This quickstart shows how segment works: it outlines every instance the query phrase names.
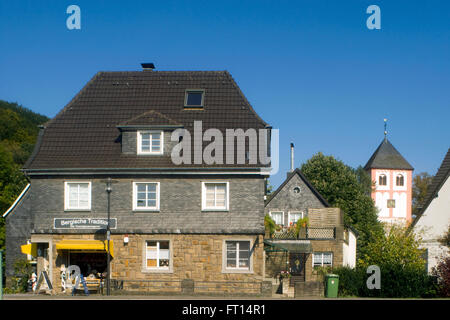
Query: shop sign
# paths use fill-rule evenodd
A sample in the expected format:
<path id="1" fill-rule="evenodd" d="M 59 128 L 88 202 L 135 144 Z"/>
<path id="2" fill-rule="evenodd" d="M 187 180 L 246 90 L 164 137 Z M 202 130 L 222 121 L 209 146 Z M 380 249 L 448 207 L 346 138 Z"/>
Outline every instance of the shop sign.
<path id="1" fill-rule="evenodd" d="M 104 218 L 54 218 L 54 229 L 107 229 L 108 219 Z M 115 229 L 117 225 L 117 218 L 110 218 L 110 228 Z"/>

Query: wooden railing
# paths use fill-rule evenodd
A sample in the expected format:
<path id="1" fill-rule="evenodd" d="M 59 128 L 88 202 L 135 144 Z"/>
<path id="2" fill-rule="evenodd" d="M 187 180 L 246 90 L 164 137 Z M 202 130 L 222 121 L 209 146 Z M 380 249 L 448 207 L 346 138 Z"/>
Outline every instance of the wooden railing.
<path id="1" fill-rule="evenodd" d="M 300 228 L 298 235 L 294 228 L 283 229 L 279 231 L 275 231 L 272 235 L 271 238 L 275 240 L 332 240 L 336 239 L 336 227 L 306 227 L 304 228 Z"/>

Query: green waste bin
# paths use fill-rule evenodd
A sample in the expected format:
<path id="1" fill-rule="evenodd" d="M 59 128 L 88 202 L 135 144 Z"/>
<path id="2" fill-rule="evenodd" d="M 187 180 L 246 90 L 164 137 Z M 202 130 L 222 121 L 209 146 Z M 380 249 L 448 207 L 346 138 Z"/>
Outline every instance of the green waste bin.
<path id="1" fill-rule="evenodd" d="M 338 294 L 339 276 L 335 274 L 329 274 L 327 275 L 326 276 L 326 287 L 325 292 L 326 290 L 325 296 L 328 298 L 337 298 Z"/>

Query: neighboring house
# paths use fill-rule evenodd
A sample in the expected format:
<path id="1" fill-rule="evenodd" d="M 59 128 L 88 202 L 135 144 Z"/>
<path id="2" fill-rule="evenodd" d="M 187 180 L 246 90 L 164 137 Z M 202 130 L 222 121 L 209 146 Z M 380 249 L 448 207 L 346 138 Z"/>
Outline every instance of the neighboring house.
<path id="1" fill-rule="evenodd" d="M 422 248 L 426 249 L 427 271 L 431 272 L 433 267 L 437 266 L 441 259 L 450 255 L 449 248 L 441 244 L 438 240 L 443 237 L 447 231 L 450 224 L 450 149 L 449 149 L 441 165 L 433 179 L 431 185 L 429 186 L 423 207 L 421 208 L 411 226 L 422 235 Z"/>
<path id="2" fill-rule="evenodd" d="M 225 136 L 225 129 L 261 129 L 270 128 L 255 112 L 231 76 L 227 71 L 155 71 L 151 69 L 129 72 L 98 72 L 63 110 L 42 127 L 35 149 L 23 170 L 31 183 L 6 214 L 6 277 L 12 277 L 14 262 L 26 253 L 37 257 L 37 271 L 48 270 L 52 282 L 56 290 L 61 290 L 60 272 L 70 265 L 78 265 L 84 275 L 105 275 L 107 258 L 106 228 L 108 207 L 107 179 L 112 178 L 110 197 L 111 233 L 111 278 L 128 290 L 180 291 L 183 280 L 195 285 L 194 291 L 246 292 L 250 287 L 259 288 L 264 275 L 263 241 L 264 231 L 264 188 L 266 175 L 260 170 L 264 165 L 258 162 L 251 164 L 206 164 L 192 160 L 192 164 L 175 164 L 171 157 L 172 148 L 188 136 L 183 136 L 172 141 L 171 136 L 177 128 L 186 128 L 191 134 L 193 144 L 203 139 L 193 134 L 194 121 L 202 121 L 202 132 L 213 127 Z M 192 154 L 197 154 L 198 148 L 193 145 Z M 182 156 L 188 155 L 189 150 L 185 149 Z"/>
<path id="3" fill-rule="evenodd" d="M 394 223 L 399 223 L 403 225 L 409 224 L 412 220 L 412 176 L 413 168 L 395 148 L 386 137 L 383 140 L 364 167 L 375 183 L 375 187 L 371 195 L 377 208 L 379 209 L 378 218 L 381 222 Z"/>
<path id="4" fill-rule="evenodd" d="M 264 242 L 266 254 L 266 277 L 279 278 L 281 270 L 290 272 L 290 285 L 294 286 L 294 282 L 311 281 L 318 279 L 315 268 L 320 267 L 348 266 L 355 267 L 356 263 L 356 248 L 357 232 L 351 228 L 344 226 L 343 212 L 338 208 L 331 208 L 327 202 L 305 177 L 298 168 L 288 174 L 286 179 L 275 192 L 271 194 L 265 205 L 265 213 L 270 215 L 275 222 L 282 229 L 272 235 L 266 235 Z M 298 220 L 307 216 L 310 224 L 296 235 L 292 228 Z"/>

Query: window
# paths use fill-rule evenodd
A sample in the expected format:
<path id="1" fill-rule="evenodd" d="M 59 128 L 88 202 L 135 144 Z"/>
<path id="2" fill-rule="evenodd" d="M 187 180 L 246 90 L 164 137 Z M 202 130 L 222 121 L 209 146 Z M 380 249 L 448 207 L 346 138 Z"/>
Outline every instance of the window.
<path id="1" fill-rule="evenodd" d="M 226 268 L 231 269 L 250 270 L 250 241 L 226 241 Z"/>
<path id="2" fill-rule="evenodd" d="M 332 266 L 332 262 L 333 254 L 330 252 L 315 252 L 313 255 L 313 267 L 328 266 Z"/>
<path id="3" fill-rule="evenodd" d="M 203 108 L 204 93 L 204 90 L 198 89 L 200 90 L 187 90 L 185 96 L 185 107 Z"/>
<path id="4" fill-rule="evenodd" d="M 202 182 L 202 210 L 228 210 L 228 182 Z"/>
<path id="5" fill-rule="evenodd" d="M 91 182 L 65 182 L 65 210 L 91 210 Z"/>
<path id="6" fill-rule="evenodd" d="M 386 186 L 387 184 L 387 178 L 385 174 L 381 174 L 379 177 L 379 183 L 377 183 L 381 186 Z"/>
<path id="7" fill-rule="evenodd" d="M 399 186 L 404 186 L 404 176 L 400 174 L 398 176 L 397 174 L 396 181 L 396 185 Z"/>
<path id="8" fill-rule="evenodd" d="M 298 186 L 297 186 L 293 188 L 293 191 L 295 195 L 299 195 L 301 191 L 301 188 Z"/>
<path id="9" fill-rule="evenodd" d="M 146 269 L 163 270 L 169 270 L 170 266 L 170 241 L 155 241 L 146 241 Z"/>
<path id="10" fill-rule="evenodd" d="M 163 131 L 138 131 L 138 144 L 137 148 L 138 154 L 163 154 Z"/>
<path id="11" fill-rule="evenodd" d="M 388 199 L 387 202 L 387 208 L 395 208 L 395 199 Z"/>
<path id="12" fill-rule="evenodd" d="M 133 210 L 159 210 L 159 182 L 133 182 Z"/>
<path id="13" fill-rule="evenodd" d="M 303 212 L 289 212 L 288 217 L 288 225 L 290 226 L 296 224 L 299 219 L 303 218 Z"/>
<path id="14" fill-rule="evenodd" d="M 284 223 L 284 213 L 282 212 L 270 212 L 270 215 L 271 217 L 277 225 L 283 225 Z"/>

